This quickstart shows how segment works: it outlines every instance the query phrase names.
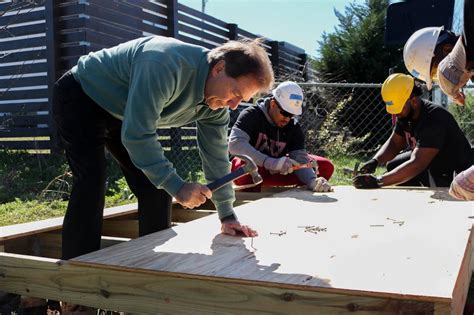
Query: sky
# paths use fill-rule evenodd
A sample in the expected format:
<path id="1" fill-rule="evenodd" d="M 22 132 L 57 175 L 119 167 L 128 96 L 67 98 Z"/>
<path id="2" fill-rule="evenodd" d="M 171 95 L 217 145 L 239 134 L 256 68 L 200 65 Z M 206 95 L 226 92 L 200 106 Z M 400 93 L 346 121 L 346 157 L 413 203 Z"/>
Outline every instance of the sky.
<path id="1" fill-rule="evenodd" d="M 334 27 L 339 24 L 333 9 L 344 12 L 344 7 L 352 2 L 363 4 L 365 0 L 246 0 L 207 0 L 205 9 L 205 13 L 228 23 L 236 23 L 241 28 L 252 33 L 262 35 L 273 40 L 285 41 L 305 50 L 307 54 L 314 56 L 318 55 L 317 51 L 319 47 L 318 42 L 323 32 L 330 33 L 334 32 Z M 202 0 L 177 0 L 182 4 L 201 11 L 202 5 Z"/>

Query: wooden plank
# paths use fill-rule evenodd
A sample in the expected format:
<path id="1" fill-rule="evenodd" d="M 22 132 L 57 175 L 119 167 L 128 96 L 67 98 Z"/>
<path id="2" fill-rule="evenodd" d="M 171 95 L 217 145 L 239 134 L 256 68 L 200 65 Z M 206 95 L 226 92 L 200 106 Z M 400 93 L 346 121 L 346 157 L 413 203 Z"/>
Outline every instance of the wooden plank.
<path id="1" fill-rule="evenodd" d="M 214 17 L 203 13 L 199 11 L 192 8 L 186 6 L 180 3 L 178 3 L 178 11 L 181 11 L 185 13 L 193 16 L 198 19 L 205 20 L 206 22 L 214 24 L 223 28 L 227 28 L 227 23 L 219 19 L 215 18 Z"/>
<path id="2" fill-rule="evenodd" d="M 48 122 L 48 116 L 46 115 L 27 115 L 23 116 L 19 115 L 7 115 L 3 116 L 0 116 L 0 125 L 1 125 L 8 128 L 9 127 L 22 126 L 29 126 L 33 125 L 34 126 L 38 124 L 47 124 Z M 0 92 L 0 98 L 2 94 Z"/>
<path id="3" fill-rule="evenodd" d="M 139 236 L 138 227 L 138 220 L 104 220 L 102 226 L 102 235 L 106 236 L 126 238 L 136 238 Z"/>
<path id="4" fill-rule="evenodd" d="M 446 305 L 439 309 L 435 306 L 434 313 L 447 313 L 458 299 L 460 306 L 466 297 L 454 296 L 460 280 L 465 281 L 465 276 L 459 277 L 459 272 L 467 266 L 472 249 L 469 243 L 473 236 L 470 230 L 472 223 L 468 218 L 472 213 L 472 203 L 453 201 L 444 189 L 435 190 L 423 189 L 400 189 L 357 190 L 352 187 L 336 187 L 333 193 L 314 193 L 304 190 L 292 190 L 239 207 L 237 213 L 240 221 L 253 225 L 261 235 L 253 240 L 219 234 L 219 222 L 214 215 L 76 258 L 73 263 L 150 272 L 161 272 L 199 277 L 221 278 L 227 281 L 247 281 L 257 287 L 263 284 L 283 288 L 298 288 L 305 291 L 316 291 L 345 296 L 360 296 L 402 300 L 412 303 L 421 302 Z M 313 225 L 326 229 L 317 233 L 306 232 L 300 226 Z M 287 231 L 280 236 L 275 233 Z M 351 302 L 346 297 L 346 305 Z"/>
<path id="5" fill-rule="evenodd" d="M 50 141 L 1 141 L 1 138 L 0 140 L 0 149 L 6 149 L 27 150 L 37 150 L 50 149 L 51 145 Z"/>
<path id="6" fill-rule="evenodd" d="M 28 112 L 43 111 L 48 110 L 48 103 L 46 102 L 38 102 L 28 103 L 23 103 L 0 104 L 0 112 L 12 113 L 23 112 Z"/>
<path id="7" fill-rule="evenodd" d="M 192 44 L 197 45 L 210 49 L 212 49 L 216 47 L 217 46 L 209 43 L 203 42 L 202 42 L 194 38 L 181 34 L 179 34 L 177 38 L 178 39 L 184 42 Z"/>
<path id="8" fill-rule="evenodd" d="M 209 24 L 205 23 L 200 19 L 197 19 L 184 14 L 178 13 L 179 22 L 182 23 L 186 23 L 194 26 L 198 28 L 199 29 L 204 29 L 207 31 L 221 36 L 228 40 L 229 38 L 229 31 L 226 26 L 226 28 L 225 29 L 219 28 Z"/>
<path id="9" fill-rule="evenodd" d="M 222 44 L 228 41 L 226 40 L 228 39 L 224 38 L 215 36 L 214 35 L 199 29 L 193 28 L 183 24 L 178 24 L 179 31 L 193 36 L 200 37 L 202 41 L 203 39 L 208 40 L 214 42 L 218 44 Z"/>
<path id="10" fill-rule="evenodd" d="M 432 314 L 434 309 L 439 313 L 449 314 L 449 306 L 445 303 L 417 302 L 352 295 L 337 295 L 322 291 L 307 291 L 292 287 L 284 288 L 263 283 L 256 285 L 247 281 L 239 281 L 214 277 L 196 277 L 191 275 L 142 271 L 100 266 L 92 266 L 66 261 L 5 253 L 0 253 L 0 290 L 23 295 L 66 301 L 79 304 L 142 314 L 170 313 L 175 314 L 204 313 L 220 313 L 224 310 L 229 313 L 337 314 L 357 311 L 357 314 Z"/>
<path id="11" fill-rule="evenodd" d="M 1 227 L 0 232 L 0 242 L 13 239 L 36 234 L 44 232 L 53 231 L 62 228 L 63 217 L 59 217 L 38 221 L 25 223 L 21 224 L 6 226 Z M 115 218 L 124 215 L 135 213 L 137 210 L 137 204 L 135 203 L 104 209 L 104 219 Z"/>
<path id="12" fill-rule="evenodd" d="M 3 100 L 15 100 L 22 99 L 43 98 L 47 98 L 48 94 L 47 88 L 42 89 L 22 90 L 11 90 L 11 89 L 6 91 L 0 92 L 0 98 Z M 0 120 L 1 122 L 1 117 Z"/>
<path id="13" fill-rule="evenodd" d="M 11 52 L 5 55 L 4 54 L 0 60 L 1 62 L 0 64 L 4 63 L 24 61 L 28 60 L 32 60 L 45 59 L 46 57 L 46 50 L 44 49 L 35 49 L 37 50 L 25 51 L 19 51 Z"/>
<path id="14" fill-rule="evenodd" d="M 50 132 L 49 128 L 0 128 L 0 140 L 3 138 L 24 137 L 38 137 L 49 136 L 51 132 Z"/>
<path id="15" fill-rule="evenodd" d="M 209 215 L 216 214 L 216 210 L 199 210 L 201 209 L 193 210 L 183 209 L 178 207 L 174 207 L 172 211 L 172 222 L 184 223 L 196 220 L 205 217 Z"/>
<path id="16" fill-rule="evenodd" d="M 6 29 L 2 29 L 2 32 L 0 32 L 0 38 L 5 38 L 21 36 L 40 33 L 45 31 L 45 25 L 43 24 L 33 24 L 35 25 L 30 25 L 14 27 L 7 27 Z"/>
<path id="17" fill-rule="evenodd" d="M 2 49 L 3 50 L 7 50 L 22 49 L 36 47 L 45 46 L 46 44 L 46 37 L 44 36 L 38 36 L 40 37 L 27 38 L 9 41 L 3 42 L 1 43 Z"/>
<path id="18" fill-rule="evenodd" d="M 19 238 L 8 240 L 3 242 L 4 252 L 15 254 L 31 255 L 59 259 L 61 258 L 62 247 L 62 240 L 61 231 L 58 229 L 53 231 L 29 235 Z M 102 236 L 101 241 L 101 249 L 131 240 L 129 238 Z"/>
<path id="19" fill-rule="evenodd" d="M 144 7 L 143 8 L 159 14 L 161 14 L 165 16 L 167 15 L 167 11 L 166 4 L 164 3 L 162 3 L 166 6 L 163 6 L 159 4 L 147 1 L 140 1 L 140 6 Z"/>
<path id="20" fill-rule="evenodd" d="M 46 72 L 47 68 L 46 62 L 41 62 L 37 63 L 31 64 L 26 64 L 10 66 L 0 67 L 0 76 L 13 75 L 17 75 L 31 73 Z"/>
<path id="21" fill-rule="evenodd" d="M 45 13 L 44 9 L 36 11 L 35 11 L 18 14 L 9 15 L 5 16 L 0 16 L 0 25 L 3 26 L 14 24 L 24 23 L 29 22 L 45 19 Z M 34 28 L 34 26 L 31 27 Z M 2 45 L 3 47 L 3 42 Z"/>
<path id="22" fill-rule="evenodd" d="M 0 87 L 1 89 L 6 88 L 11 89 L 9 88 L 20 87 L 29 86 L 42 85 L 46 85 L 47 83 L 47 76 L 23 77 L 18 76 L 11 79 L 1 80 L 0 81 Z"/>

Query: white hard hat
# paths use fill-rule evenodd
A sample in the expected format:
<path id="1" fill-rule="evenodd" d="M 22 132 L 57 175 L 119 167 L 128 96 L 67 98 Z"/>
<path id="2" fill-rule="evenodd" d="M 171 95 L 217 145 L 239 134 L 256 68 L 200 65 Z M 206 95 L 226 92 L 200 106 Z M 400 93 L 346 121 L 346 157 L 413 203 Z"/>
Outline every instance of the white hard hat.
<path id="1" fill-rule="evenodd" d="M 272 92 L 275 99 L 282 108 L 284 110 L 292 114 L 296 115 L 300 115 L 302 112 L 303 96 L 303 92 L 300 86 L 294 82 L 287 81 L 278 85 Z"/>
<path id="2" fill-rule="evenodd" d="M 444 28 L 442 25 L 441 27 L 427 27 L 419 30 L 412 34 L 405 44 L 403 54 L 404 62 L 407 69 L 414 77 L 425 82 L 426 82 L 427 87 L 430 91 L 432 86 L 431 71 L 430 67 L 438 39 L 439 35 Z"/>

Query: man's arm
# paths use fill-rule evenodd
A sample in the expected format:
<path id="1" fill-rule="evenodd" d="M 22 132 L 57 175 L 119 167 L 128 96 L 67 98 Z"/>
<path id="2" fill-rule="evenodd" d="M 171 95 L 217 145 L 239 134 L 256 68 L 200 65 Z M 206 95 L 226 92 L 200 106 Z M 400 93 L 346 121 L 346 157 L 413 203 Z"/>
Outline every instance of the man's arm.
<path id="1" fill-rule="evenodd" d="M 407 146 L 405 139 L 394 131 L 390 137 L 382 146 L 373 158 L 377 160 L 379 165 L 383 164 L 391 160 L 403 150 Z"/>
<path id="2" fill-rule="evenodd" d="M 250 135 L 244 131 L 234 126 L 231 131 L 229 141 L 229 150 L 230 154 L 235 155 L 246 155 L 252 158 L 258 166 L 263 166 L 264 161 L 268 156 L 254 148 L 250 143 Z"/>
<path id="3" fill-rule="evenodd" d="M 205 176 L 207 182 L 211 182 L 224 176 L 230 173 L 230 165 L 228 153 L 228 145 L 227 138 L 228 126 L 230 119 L 227 109 L 223 109 L 212 111 L 209 108 L 209 113 L 206 118 L 201 119 L 196 122 L 197 128 L 197 141 L 203 169 Z M 213 193 L 212 199 L 218 212 L 220 220 L 234 214 L 233 208 L 233 204 L 235 200 L 235 195 L 231 184 L 229 183 Z"/>
<path id="4" fill-rule="evenodd" d="M 439 149 L 433 148 L 422 148 L 416 147 L 413 151 L 409 160 L 389 172 L 385 173 L 382 177 L 383 186 L 397 185 L 398 184 L 403 183 L 413 178 L 428 168 L 428 167 L 431 162 L 439 152 Z"/>

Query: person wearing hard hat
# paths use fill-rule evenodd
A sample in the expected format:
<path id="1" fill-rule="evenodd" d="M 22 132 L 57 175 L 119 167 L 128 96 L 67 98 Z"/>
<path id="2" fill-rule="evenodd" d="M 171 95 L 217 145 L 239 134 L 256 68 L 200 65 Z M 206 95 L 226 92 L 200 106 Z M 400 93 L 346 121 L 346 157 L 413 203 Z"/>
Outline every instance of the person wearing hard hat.
<path id="1" fill-rule="evenodd" d="M 407 69 L 416 77 L 427 82 L 428 87 L 431 88 L 431 79 L 436 78 L 442 91 L 452 99 L 459 105 L 464 105 L 465 99 L 465 95 L 460 90 L 472 78 L 474 65 L 474 24 L 474 8 L 471 0 L 464 0 L 464 21 L 463 32 L 461 36 L 457 37 L 453 34 L 445 33 L 442 27 L 430 27 L 419 30 L 412 35 L 404 46 L 404 59 Z M 453 197 L 464 200 L 474 200 L 474 164 L 455 177 L 450 188 L 450 193 Z M 454 49 L 451 49 L 452 43 L 455 38 Z"/>
<path id="2" fill-rule="evenodd" d="M 403 52 L 403 56 L 405 65 L 410 74 L 417 79 L 425 82 L 428 90 L 431 90 L 433 82 L 433 78 L 436 78 L 437 70 L 440 62 L 451 52 L 457 41 L 459 36 L 455 35 L 453 32 L 446 30 L 442 27 L 428 27 L 418 30 L 412 34 L 405 44 Z"/>
<path id="3" fill-rule="evenodd" d="M 444 30 L 444 26 L 438 27 L 427 27 L 419 30 L 412 34 L 405 44 L 403 54 L 405 64 L 408 71 L 416 78 L 426 82 L 429 91 L 432 85 L 432 80 L 435 79 L 444 93 L 453 99 L 456 104 L 460 105 L 464 105 L 465 95 L 459 90 L 465 86 L 474 73 L 474 44 L 471 43 L 474 41 L 474 5 L 472 0 L 464 0 L 463 31 L 459 37 L 452 32 Z"/>
<path id="4" fill-rule="evenodd" d="M 280 84 L 267 96 L 257 101 L 257 106 L 250 107 L 241 112 L 231 131 L 229 143 L 229 152 L 234 155 L 249 155 L 259 167 L 258 173 L 263 177 L 263 183 L 248 190 L 255 191 L 260 191 L 262 186 L 275 186 L 306 185 L 311 191 L 324 192 L 330 191 L 331 187 L 328 181 L 334 170 L 334 166 L 328 159 L 307 153 L 304 144 L 305 140 L 303 132 L 295 117 L 302 114 L 303 92 L 300 86 L 296 83 L 288 81 Z M 236 180 L 235 185 L 243 187 L 252 183 L 250 176 L 246 176 Z M 301 164 L 311 165 L 310 161 L 316 161 L 318 168 L 306 167 L 293 171 L 294 167 Z M 232 161 L 232 170 L 236 169 L 241 166 L 242 162 L 237 156 Z"/>
<path id="5" fill-rule="evenodd" d="M 393 185 L 439 187 L 449 187 L 453 177 L 453 173 L 459 173 L 474 163 L 474 151 L 452 115 L 447 110 L 420 97 L 423 93 L 424 84 L 409 75 L 397 73 L 389 76 L 383 84 L 381 92 L 388 113 L 397 116 L 397 122 L 390 137 L 370 161 L 363 164 L 360 170 L 363 174 L 357 176 L 353 179 L 353 183 L 356 188 L 376 188 Z M 381 176 L 377 177 L 372 174 L 378 166 L 383 164 L 387 165 L 387 172 Z"/>

